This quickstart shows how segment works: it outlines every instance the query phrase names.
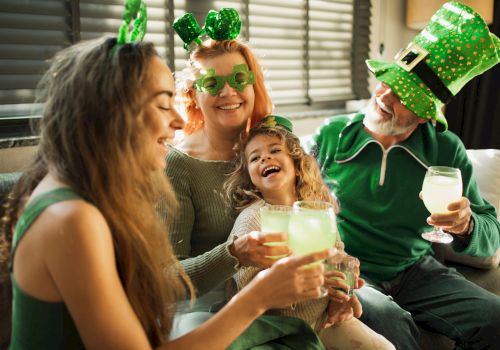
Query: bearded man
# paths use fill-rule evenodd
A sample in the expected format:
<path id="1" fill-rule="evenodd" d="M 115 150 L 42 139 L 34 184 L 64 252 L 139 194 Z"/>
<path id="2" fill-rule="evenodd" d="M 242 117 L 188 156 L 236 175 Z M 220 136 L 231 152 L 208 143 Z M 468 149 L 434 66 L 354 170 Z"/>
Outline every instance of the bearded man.
<path id="1" fill-rule="evenodd" d="M 459 273 L 433 259 L 432 243 L 422 238 L 422 233 L 430 229 L 429 225 L 439 226 L 454 237 L 452 247 L 456 252 L 476 256 L 492 256 L 500 245 L 500 227 L 494 207 L 481 198 L 464 145 L 454 133 L 449 131 L 441 108 L 473 77 L 487 70 L 500 61 L 500 39 L 490 32 L 481 17 L 470 8 L 457 2 L 448 2 L 438 11 L 427 26 L 393 62 L 367 60 L 368 67 L 380 82 L 373 93 L 373 97 L 363 113 L 333 117 L 314 135 L 310 152 L 316 156 L 326 182 L 330 184 L 340 203 L 338 226 L 347 252 L 361 260 L 361 275 L 366 281 L 365 287 L 355 291 L 363 306 L 362 321 L 393 343 L 397 349 L 419 349 L 419 331 L 417 325 L 439 332 L 454 340 L 457 349 L 494 349 L 500 342 L 500 298 L 467 280 Z M 447 206 L 448 212 L 430 215 L 419 196 L 426 171 L 431 166 L 446 166 L 460 169 L 463 182 L 463 197 Z"/>

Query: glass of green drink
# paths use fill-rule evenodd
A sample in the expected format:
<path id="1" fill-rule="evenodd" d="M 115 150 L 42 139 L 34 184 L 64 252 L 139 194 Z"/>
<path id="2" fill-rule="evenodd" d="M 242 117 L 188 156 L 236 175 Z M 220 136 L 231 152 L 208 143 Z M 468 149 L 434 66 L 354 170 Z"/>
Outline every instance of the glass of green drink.
<path id="1" fill-rule="evenodd" d="M 334 208 L 331 203 L 320 201 L 296 201 L 293 206 L 288 228 L 289 245 L 292 251 L 294 256 L 301 256 L 331 248 L 335 246 L 337 228 Z M 322 287 L 322 296 L 327 296 L 327 290 Z"/>
<path id="2" fill-rule="evenodd" d="M 275 205 L 267 204 L 260 208 L 261 224 L 261 232 L 275 233 L 282 232 L 288 233 L 288 228 L 290 216 L 291 210 L 292 212 L 292 207 L 283 205 Z M 264 243 L 264 245 L 273 246 L 285 246 L 289 243 L 284 241 L 282 242 L 270 242 Z M 275 259 L 279 259 L 287 255 L 281 255 L 279 256 L 269 256 L 269 258 Z"/>
<path id="3" fill-rule="evenodd" d="M 353 291 L 355 286 L 356 275 L 359 269 L 360 263 L 358 259 L 352 256 L 345 254 L 338 254 L 325 260 L 325 272 L 334 270 L 342 272 L 346 276 L 344 282 L 349 288 L 346 290 L 339 288 L 335 288 L 341 291 L 350 297 L 354 296 L 353 295 Z M 336 279 L 336 277 L 332 277 Z"/>

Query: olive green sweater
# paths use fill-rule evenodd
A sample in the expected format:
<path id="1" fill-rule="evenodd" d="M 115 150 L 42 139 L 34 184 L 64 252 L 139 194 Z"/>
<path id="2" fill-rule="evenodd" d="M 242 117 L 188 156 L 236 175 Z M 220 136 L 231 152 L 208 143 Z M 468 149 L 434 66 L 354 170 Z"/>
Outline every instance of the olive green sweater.
<path id="1" fill-rule="evenodd" d="M 207 161 L 192 157 L 171 146 L 167 159 L 166 173 L 172 184 L 179 204 L 178 210 L 173 213 L 168 213 L 164 205 L 160 205 L 159 209 L 162 216 L 167 220 L 170 240 L 175 253 L 195 286 L 199 295 L 209 292 L 228 279 L 237 271 L 238 261 L 228 251 L 228 237 L 237 215 L 227 208 L 223 199 L 223 184 L 232 167 L 232 163 L 227 161 Z"/>

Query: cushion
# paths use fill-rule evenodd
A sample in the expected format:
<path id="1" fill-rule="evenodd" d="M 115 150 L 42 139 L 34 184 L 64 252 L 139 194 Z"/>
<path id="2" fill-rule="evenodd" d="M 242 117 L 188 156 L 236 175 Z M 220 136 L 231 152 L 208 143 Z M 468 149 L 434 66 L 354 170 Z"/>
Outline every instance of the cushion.
<path id="1" fill-rule="evenodd" d="M 467 153 L 473 165 L 473 173 L 478 184 L 481 195 L 485 199 L 495 207 L 497 212 L 497 218 L 500 218 L 500 150 L 492 149 L 485 149 L 481 150 L 467 150 Z M 487 257 L 477 257 L 458 254 L 448 245 L 434 246 L 443 256 L 445 260 L 483 269 L 489 269 L 498 267 L 500 260 L 500 247 L 493 256 Z"/>
<path id="2" fill-rule="evenodd" d="M 467 153 L 473 165 L 473 174 L 475 177 L 479 187 L 481 195 L 485 199 L 495 207 L 497 211 L 497 218 L 500 219 L 500 150 L 494 149 L 484 149 L 482 150 L 467 150 Z"/>

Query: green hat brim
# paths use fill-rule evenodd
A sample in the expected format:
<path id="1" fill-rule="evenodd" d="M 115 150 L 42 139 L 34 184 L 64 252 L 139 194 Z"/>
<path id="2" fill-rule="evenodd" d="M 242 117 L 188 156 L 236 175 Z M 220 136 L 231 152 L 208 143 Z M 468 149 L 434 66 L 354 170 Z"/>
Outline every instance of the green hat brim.
<path id="1" fill-rule="evenodd" d="M 262 120 L 260 125 L 263 127 L 276 127 L 278 126 L 284 128 L 288 131 L 292 133 L 293 133 L 293 125 L 291 121 L 288 118 L 276 115 L 268 115 Z"/>
<path id="2" fill-rule="evenodd" d="M 444 131 L 448 129 L 448 124 L 446 119 L 442 112 L 443 103 L 438 99 L 416 74 L 406 71 L 401 67 L 395 63 L 377 60 L 365 60 L 370 71 L 374 74 L 378 81 L 382 82 L 390 87 L 393 92 L 397 95 L 404 106 L 421 118 L 429 120 L 435 120 L 444 127 Z"/>

